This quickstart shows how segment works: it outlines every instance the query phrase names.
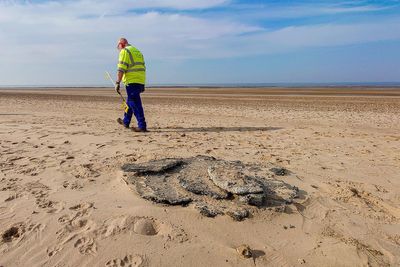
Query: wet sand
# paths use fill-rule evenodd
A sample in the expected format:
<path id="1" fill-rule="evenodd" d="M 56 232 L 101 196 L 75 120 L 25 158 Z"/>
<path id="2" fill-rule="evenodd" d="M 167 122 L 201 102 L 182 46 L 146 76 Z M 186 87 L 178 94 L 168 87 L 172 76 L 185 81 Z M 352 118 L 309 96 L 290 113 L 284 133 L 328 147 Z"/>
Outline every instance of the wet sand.
<path id="1" fill-rule="evenodd" d="M 121 127 L 115 122 L 122 112 L 119 98 L 112 89 L 1 89 L 0 94 L 0 226 L 2 237 L 0 244 L 0 266 L 125 266 L 224 266 L 396 266 L 400 264 L 400 91 L 396 88 L 180 88 L 148 88 L 142 96 L 150 133 L 135 133 Z M 156 204 L 142 198 L 124 182 L 121 166 L 126 163 L 142 163 L 154 159 L 192 157 L 198 155 L 212 156 L 218 159 L 267 166 L 271 164 L 289 169 L 293 175 L 275 177 L 299 188 L 300 195 L 284 212 L 265 208 L 240 223 L 225 215 L 212 218 L 203 217 L 192 205 L 185 207 Z M 245 243 L 254 251 L 251 259 L 240 258 L 235 248 Z M 145 221 L 153 230 L 150 235 L 138 230 Z"/>

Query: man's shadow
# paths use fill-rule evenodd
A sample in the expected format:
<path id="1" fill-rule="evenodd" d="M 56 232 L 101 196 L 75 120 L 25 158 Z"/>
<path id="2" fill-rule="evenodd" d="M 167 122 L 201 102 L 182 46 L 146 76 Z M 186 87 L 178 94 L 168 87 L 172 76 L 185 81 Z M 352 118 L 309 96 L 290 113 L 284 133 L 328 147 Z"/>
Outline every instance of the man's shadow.
<path id="1" fill-rule="evenodd" d="M 155 132 L 217 132 L 215 133 L 222 132 L 248 132 L 267 131 L 271 131 L 283 129 L 284 128 L 278 127 L 191 127 L 187 128 L 181 127 L 167 127 L 163 128 L 154 128 L 150 131 Z"/>

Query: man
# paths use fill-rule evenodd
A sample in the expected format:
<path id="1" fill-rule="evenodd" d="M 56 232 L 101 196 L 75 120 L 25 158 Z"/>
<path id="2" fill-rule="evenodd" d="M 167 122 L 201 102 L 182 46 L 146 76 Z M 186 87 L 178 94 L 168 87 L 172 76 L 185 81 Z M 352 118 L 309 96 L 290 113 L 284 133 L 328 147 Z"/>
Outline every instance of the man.
<path id="1" fill-rule="evenodd" d="M 119 58 L 117 76 L 115 87 L 115 89 L 119 95 L 120 93 L 120 83 L 123 82 L 126 88 L 127 96 L 127 104 L 129 108 L 124 114 L 124 119 L 118 118 L 116 121 L 128 129 L 129 127 L 133 113 L 138 123 L 138 127 L 132 127 L 132 130 L 136 132 L 147 132 L 147 127 L 144 115 L 144 112 L 140 95 L 145 89 L 145 73 L 146 69 L 143 55 L 138 49 L 130 45 L 125 38 L 121 38 L 118 43 L 117 47 L 119 51 Z"/>

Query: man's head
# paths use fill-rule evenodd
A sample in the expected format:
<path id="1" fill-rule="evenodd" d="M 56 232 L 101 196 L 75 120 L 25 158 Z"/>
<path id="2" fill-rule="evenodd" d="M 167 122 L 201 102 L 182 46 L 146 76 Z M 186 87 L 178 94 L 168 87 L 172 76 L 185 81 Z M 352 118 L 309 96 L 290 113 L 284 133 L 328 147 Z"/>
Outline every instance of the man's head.
<path id="1" fill-rule="evenodd" d="M 127 39 L 123 38 L 120 38 L 118 43 L 117 45 L 117 49 L 120 50 L 124 48 L 128 45 L 128 43 Z"/>

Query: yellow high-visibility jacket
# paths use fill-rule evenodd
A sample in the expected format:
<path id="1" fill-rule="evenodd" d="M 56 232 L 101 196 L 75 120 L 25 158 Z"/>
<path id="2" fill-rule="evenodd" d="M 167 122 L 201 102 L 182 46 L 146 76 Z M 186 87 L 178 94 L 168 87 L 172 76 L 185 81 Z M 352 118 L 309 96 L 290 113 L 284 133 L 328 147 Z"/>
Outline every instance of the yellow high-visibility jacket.
<path id="1" fill-rule="evenodd" d="M 145 84 L 146 76 L 146 68 L 144 58 L 141 52 L 136 48 L 130 45 L 129 45 L 120 51 L 119 55 L 118 70 L 124 73 L 122 81 L 125 85 L 133 83 Z"/>

